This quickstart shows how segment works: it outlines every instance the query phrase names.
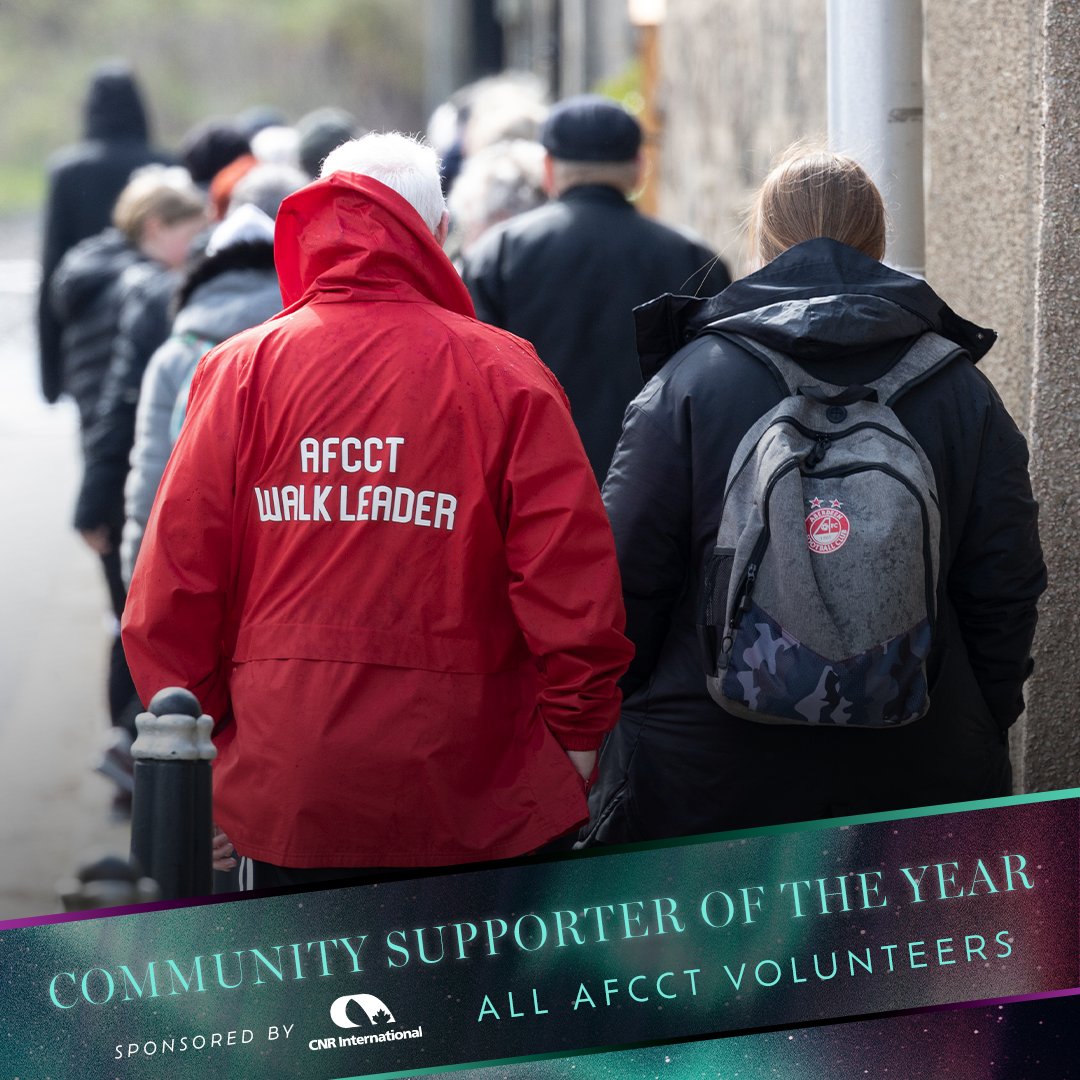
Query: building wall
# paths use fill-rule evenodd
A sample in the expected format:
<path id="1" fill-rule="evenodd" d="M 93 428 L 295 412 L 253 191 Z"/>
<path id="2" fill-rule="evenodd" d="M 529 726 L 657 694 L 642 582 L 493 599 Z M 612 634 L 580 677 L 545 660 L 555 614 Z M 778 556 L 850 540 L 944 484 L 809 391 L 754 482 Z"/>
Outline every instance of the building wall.
<path id="1" fill-rule="evenodd" d="M 629 22 L 626 0 L 561 0 L 559 7 L 560 41 L 560 97 L 594 92 L 598 83 L 620 75 L 634 56 L 632 27 Z"/>
<path id="2" fill-rule="evenodd" d="M 503 30 L 506 68 L 530 71 L 543 80 L 553 99 L 593 91 L 598 82 L 620 75 L 633 58 L 633 37 L 625 0 L 500 0 L 495 9 Z"/>
<path id="3" fill-rule="evenodd" d="M 1033 369 L 1030 415 L 1033 483 L 1040 503 L 1040 529 L 1048 566 L 1049 588 L 1042 605 L 1035 655 L 1036 669 L 1028 694 L 1028 722 L 1023 745 L 1023 778 L 1028 791 L 1080 786 L 1080 543 L 1076 540 L 1080 524 L 1080 386 L 1077 361 L 1077 328 L 1080 324 L 1080 81 L 1077 77 L 1080 55 L 1080 5 L 1074 0 L 1047 0 L 1040 30 L 1044 44 L 1039 132 L 1039 208 L 1036 233 Z"/>
<path id="4" fill-rule="evenodd" d="M 670 221 L 691 226 L 717 247 L 734 272 L 748 269 L 743 248 L 743 215 L 752 193 L 774 156 L 799 137 L 827 134 L 825 0 L 761 0 L 751 5 L 742 0 L 680 0 L 668 4 L 668 16 L 662 28 L 659 106 L 661 123 L 661 216 Z"/>
<path id="5" fill-rule="evenodd" d="M 926 278 L 959 314 L 997 330 L 1001 339 L 980 367 L 992 380 L 1031 445 L 1033 486 L 1041 507 L 1041 532 L 1051 583 L 1043 602 L 1035 649 L 1036 671 L 1028 686 L 1028 712 L 1012 736 L 1018 791 L 1080 786 L 1080 548 L 1074 535 L 1080 523 L 1080 381 L 1076 373 L 1075 328 L 1080 322 L 1080 2 L 1075 0 L 934 0 L 925 4 Z M 796 138 L 826 131 L 826 0 L 681 0 L 670 4 L 662 33 L 662 113 L 661 216 L 693 226 L 719 247 L 739 273 L 749 268 L 740 246 L 740 214 L 773 155 Z"/>
<path id="6" fill-rule="evenodd" d="M 1039 196 L 1039 130 L 1041 95 L 1041 0 L 987 0 L 975 6 L 966 0 L 935 0 L 925 6 L 926 124 L 928 180 L 926 246 L 928 279 L 955 310 L 976 322 L 999 331 L 999 340 L 980 366 L 993 381 L 1022 430 L 1027 430 L 1034 334 L 1034 295 Z"/>

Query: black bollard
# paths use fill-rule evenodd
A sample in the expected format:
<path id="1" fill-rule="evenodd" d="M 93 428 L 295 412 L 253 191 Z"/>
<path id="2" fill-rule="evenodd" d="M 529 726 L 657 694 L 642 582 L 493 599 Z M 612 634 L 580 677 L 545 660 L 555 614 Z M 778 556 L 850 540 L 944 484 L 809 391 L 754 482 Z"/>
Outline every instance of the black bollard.
<path id="1" fill-rule="evenodd" d="M 211 853 L 212 812 L 211 799 L 211 761 L 217 753 L 209 737 L 214 721 L 202 713 L 197 698 L 182 688 L 167 688 L 156 693 L 147 710 L 136 718 L 137 737 L 131 749 L 134 760 L 134 783 L 131 849 L 132 856 L 158 884 L 163 900 L 210 895 L 212 882 Z"/>

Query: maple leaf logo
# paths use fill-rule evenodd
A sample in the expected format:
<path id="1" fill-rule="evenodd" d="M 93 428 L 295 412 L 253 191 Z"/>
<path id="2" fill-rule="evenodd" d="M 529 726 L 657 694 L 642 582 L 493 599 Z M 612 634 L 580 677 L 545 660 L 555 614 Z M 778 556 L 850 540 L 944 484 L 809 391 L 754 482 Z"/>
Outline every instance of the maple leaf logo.
<path id="1" fill-rule="evenodd" d="M 339 1028 L 352 1028 L 373 1026 L 381 1029 L 396 1023 L 396 1019 L 384 1002 L 370 994 L 345 995 L 335 1001 L 331 1009 L 331 1018 Z"/>

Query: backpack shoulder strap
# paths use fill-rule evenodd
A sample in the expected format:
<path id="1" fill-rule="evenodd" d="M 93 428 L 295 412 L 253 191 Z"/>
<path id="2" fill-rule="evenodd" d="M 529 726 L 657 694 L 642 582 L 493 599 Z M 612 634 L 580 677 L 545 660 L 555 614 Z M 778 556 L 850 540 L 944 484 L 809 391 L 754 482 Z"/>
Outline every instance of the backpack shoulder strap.
<path id="1" fill-rule="evenodd" d="M 926 380 L 951 361 L 967 352 L 956 343 L 933 332 L 927 332 L 920 335 L 913 344 L 883 376 L 864 385 L 876 392 L 878 401 L 891 407 L 904 393 Z M 712 331 L 732 341 L 766 365 L 779 383 L 792 395 L 806 387 L 818 388 L 825 395 L 839 398 L 849 388 L 817 379 L 804 369 L 792 358 L 741 334 Z"/>
<path id="2" fill-rule="evenodd" d="M 933 332 L 928 332 L 919 336 L 911 347 L 883 377 L 866 384 L 877 391 L 879 401 L 891 407 L 904 393 L 923 382 L 957 357 L 967 354 L 965 350 L 954 342 Z"/>
<path id="3" fill-rule="evenodd" d="M 809 386 L 819 388 L 829 396 L 842 394 L 846 387 L 826 382 L 814 377 L 789 356 L 762 344 L 742 334 L 727 332 L 711 331 L 732 341 L 745 351 L 754 356 L 766 366 L 780 385 L 784 387 L 789 395 L 797 394 L 799 388 Z"/>

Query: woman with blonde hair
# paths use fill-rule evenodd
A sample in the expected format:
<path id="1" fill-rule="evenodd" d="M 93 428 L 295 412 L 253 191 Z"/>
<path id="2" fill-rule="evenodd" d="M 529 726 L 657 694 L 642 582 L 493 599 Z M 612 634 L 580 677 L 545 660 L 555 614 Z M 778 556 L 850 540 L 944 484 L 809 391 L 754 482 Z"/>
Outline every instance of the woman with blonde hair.
<path id="1" fill-rule="evenodd" d="M 75 510 L 75 527 L 97 553 L 110 559 L 110 576 L 119 565 L 115 554 L 123 521 L 123 489 L 133 437 L 135 408 L 142 376 L 151 353 L 169 336 L 169 303 L 194 241 L 207 224 L 206 199 L 183 167 L 153 165 L 137 170 L 119 196 L 113 210 L 113 227 L 101 240 L 126 245 L 126 265 L 87 307 L 95 310 L 101 333 L 93 358 L 98 366 L 90 393 L 93 402 L 83 425 L 84 475 Z M 110 588 L 115 590 L 118 577 L 112 577 Z"/>
<path id="2" fill-rule="evenodd" d="M 638 339 L 647 385 L 630 406 L 603 493 L 616 539 L 634 661 L 625 678 L 622 718 L 603 748 L 585 843 L 619 843 L 1004 795 L 1012 790 L 1006 731 L 1021 713 L 1038 597 L 1046 586 L 1025 442 L 993 388 L 975 367 L 997 336 L 957 316 L 925 282 L 885 266 L 886 217 L 880 194 L 863 167 L 847 156 L 799 145 L 779 159 L 756 195 L 748 227 L 759 269 L 709 299 L 664 296 L 637 310 Z M 752 470 L 736 468 L 775 422 L 803 447 L 790 461 L 797 485 L 824 478 L 853 485 L 855 469 L 838 468 L 854 442 L 842 440 L 867 407 L 880 419 L 860 429 L 889 428 L 896 459 L 877 468 L 907 482 L 900 459 L 925 462 L 923 480 L 938 502 L 922 535 L 927 630 L 897 646 L 903 663 L 917 653 L 920 698 L 879 682 L 865 697 L 845 693 L 845 656 L 787 702 L 761 699 L 782 694 L 783 678 L 810 654 L 796 635 L 778 632 L 763 614 L 745 648 L 728 636 L 756 615 L 770 548 L 787 543 L 788 562 L 773 574 L 773 593 L 789 608 L 812 607 L 836 567 L 852 567 L 849 603 L 869 609 L 887 602 L 873 590 L 892 574 L 908 534 L 883 532 L 878 549 L 863 548 L 859 533 L 875 514 L 848 502 L 851 485 L 832 502 L 795 496 L 783 537 L 778 512 L 757 518 L 758 538 L 737 575 L 738 556 L 718 545 L 718 526 L 734 512 L 724 499 L 758 483 Z M 697 628 L 711 619 L 707 601 L 726 600 L 718 644 Z M 758 489 L 769 508 L 786 470 L 780 467 Z M 936 349 L 941 355 L 914 379 L 912 358 Z M 776 415 L 823 416 L 820 429 Z M 867 487 L 880 508 L 886 487 L 874 477 Z M 730 578 L 714 593 L 726 557 Z M 739 664 L 734 690 L 723 676 Z M 802 578 L 788 574 L 787 565 L 807 568 Z M 878 656 L 895 645 L 879 638 Z"/>

